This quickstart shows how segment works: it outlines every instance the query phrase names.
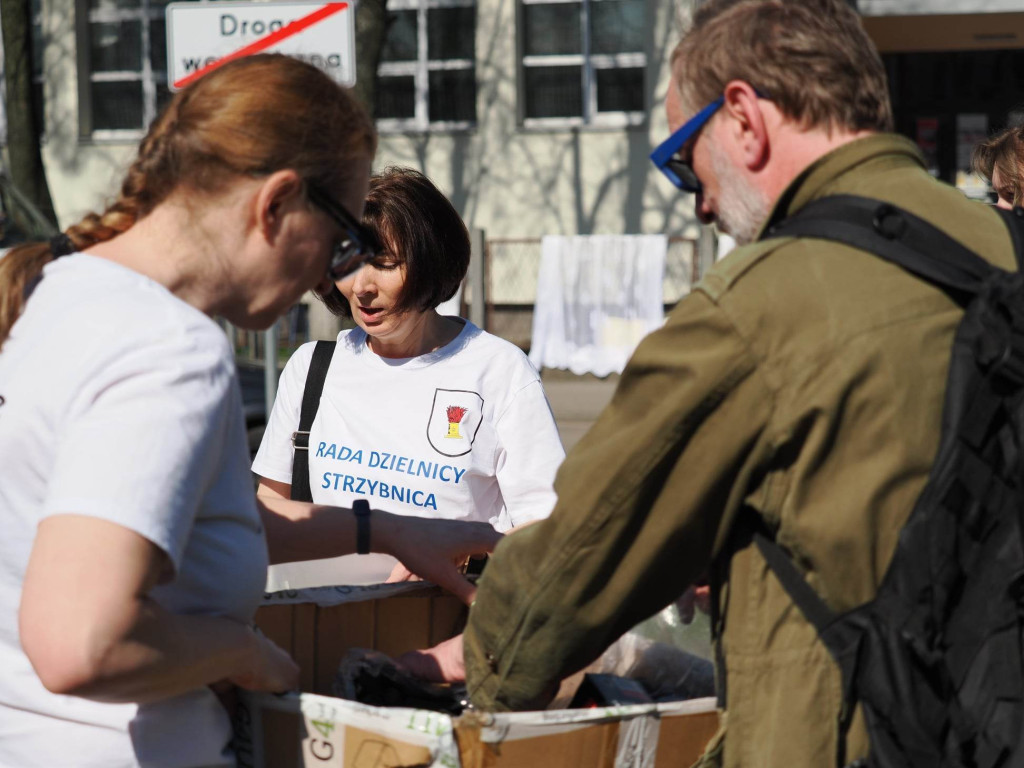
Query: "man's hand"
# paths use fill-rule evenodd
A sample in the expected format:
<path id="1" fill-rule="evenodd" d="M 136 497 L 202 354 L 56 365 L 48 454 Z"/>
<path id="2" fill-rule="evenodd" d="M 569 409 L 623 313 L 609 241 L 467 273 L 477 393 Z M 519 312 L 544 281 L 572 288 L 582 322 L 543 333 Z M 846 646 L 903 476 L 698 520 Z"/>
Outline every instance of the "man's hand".
<path id="1" fill-rule="evenodd" d="M 410 651 L 400 656 L 395 660 L 398 665 L 418 677 L 433 682 L 441 682 L 450 683 L 465 681 L 465 671 L 463 649 L 463 635 L 461 634 L 423 651 Z"/>

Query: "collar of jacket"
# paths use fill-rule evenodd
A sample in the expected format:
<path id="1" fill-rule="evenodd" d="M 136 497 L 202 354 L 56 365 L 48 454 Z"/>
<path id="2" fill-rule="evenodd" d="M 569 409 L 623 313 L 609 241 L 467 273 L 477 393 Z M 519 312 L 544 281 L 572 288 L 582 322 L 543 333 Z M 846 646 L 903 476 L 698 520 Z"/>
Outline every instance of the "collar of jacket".
<path id="1" fill-rule="evenodd" d="M 761 238 L 765 229 L 785 219 L 813 200 L 831 194 L 834 182 L 842 176 L 856 171 L 865 164 L 882 157 L 902 163 L 915 164 L 926 169 L 924 157 L 917 145 L 903 136 L 886 133 L 876 133 L 850 142 L 835 149 L 816 160 L 797 176 L 778 198 L 769 216 L 763 225 L 757 239 Z"/>

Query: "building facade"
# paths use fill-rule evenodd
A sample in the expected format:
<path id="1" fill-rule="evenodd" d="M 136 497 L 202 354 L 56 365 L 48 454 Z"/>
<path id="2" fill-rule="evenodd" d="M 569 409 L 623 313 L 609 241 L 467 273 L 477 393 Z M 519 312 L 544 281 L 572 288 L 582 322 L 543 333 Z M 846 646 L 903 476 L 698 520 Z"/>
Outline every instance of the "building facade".
<path id="1" fill-rule="evenodd" d="M 669 185 L 652 172 L 646 157 L 668 131 L 661 105 L 667 81 L 667 58 L 687 16 L 689 0 L 557 0 L 390 0 L 392 21 L 380 71 L 377 118 L 382 140 L 376 166 L 409 165 L 424 171 L 448 193 L 470 226 L 484 229 L 489 236 L 527 238 L 553 234 L 685 232 L 693 220 Z M 100 207 L 116 187 L 146 126 L 167 99 L 164 3 L 154 0 L 38 0 L 38 84 L 44 98 L 44 159 L 55 206 L 62 225 Z"/>
<path id="2" fill-rule="evenodd" d="M 388 0 L 391 23 L 379 72 L 377 122 L 382 138 L 376 166 L 405 165 L 424 171 L 448 194 L 470 227 L 482 229 L 493 242 L 520 243 L 495 253 L 494 270 L 513 279 L 492 280 L 497 302 L 530 302 L 533 283 L 520 277 L 536 267 L 537 246 L 525 246 L 548 234 L 665 234 L 694 241 L 700 230 L 690 207 L 646 159 L 668 131 L 663 109 L 670 54 L 696 0 Z M 103 205 L 116 189 L 147 124 L 171 95 L 167 87 L 164 0 L 36 0 L 37 84 L 43 97 L 44 159 L 55 207 L 62 226 Z M 1018 0 L 858 0 L 866 27 L 884 53 L 900 130 L 922 145 L 934 173 L 980 196 L 986 192 L 968 172 L 970 146 L 990 131 L 1024 117 L 1024 14 Z M 682 262 L 693 259 L 693 246 L 675 249 Z"/>

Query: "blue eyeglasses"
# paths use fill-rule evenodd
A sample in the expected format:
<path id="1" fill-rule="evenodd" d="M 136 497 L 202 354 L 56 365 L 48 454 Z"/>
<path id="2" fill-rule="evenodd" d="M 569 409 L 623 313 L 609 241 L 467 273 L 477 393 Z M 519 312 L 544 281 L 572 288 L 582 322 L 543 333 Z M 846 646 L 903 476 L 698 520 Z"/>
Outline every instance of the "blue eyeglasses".
<path id="1" fill-rule="evenodd" d="M 650 156 L 653 163 L 675 186 L 687 192 L 696 193 L 702 192 L 702 184 L 693 169 L 690 161 L 683 159 L 680 151 L 704 126 L 724 103 L 724 97 L 720 96 L 702 109 L 655 149 Z"/>
<path id="2" fill-rule="evenodd" d="M 685 145 L 698 134 L 704 126 L 724 103 L 724 96 L 720 96 L 702 109 L 676 131 L 652 152 L 650 157 L 655 166 L 677 187 L 687 192 L 700 193 L 704 190 L 702 184 L 692 167 L 691 161 L 685 160 L 680 152 Z M 756 94 L 759 99 L 770 98 L 756 89 Z"/>

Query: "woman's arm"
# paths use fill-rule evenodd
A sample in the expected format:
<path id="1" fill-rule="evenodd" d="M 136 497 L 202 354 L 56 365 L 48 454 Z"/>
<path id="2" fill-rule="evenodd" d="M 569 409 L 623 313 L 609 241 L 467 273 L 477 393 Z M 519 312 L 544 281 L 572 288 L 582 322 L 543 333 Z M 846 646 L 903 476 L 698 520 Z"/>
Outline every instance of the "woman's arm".
<path id="1" fill-rule="evenodd" d="M 260 476 L 257 491 L 257 496 L 260 497 L 287 499 L 291 499 L 291 487 L 290 483 L 285 483 Z"/>
<path id="2" fill-rule="evenodd" d="M 371 551 L 392 555 L 398 559 L 412 572 L 450 591 L 468 604 L 475 595 L 475 589 L 459 572 L 456 564 L 471 555 L 491 551 L 502 536 L 488 524 L 395 515 L 373 509 L 369 518 Z M 284 499 L 277 488 L 285 484 L 261 478 L 257 499 L 265 527 L 271 563 L 321 559 L 350 554 L 356 552 L 356 520 L 350 510 Z"/>
<path id="3" fill-rule="evenodd" d="M 111 702 L 146 702 L 173 696 L 225 679 L 250 690 L 283 691 L 297 687 L 298 668 L 285 652 L 241 622 L 222 617 L 177 615 L 169 613 L 148 597 L 149 590 L 170 575 L 170 563 L 164 552 L 142 536 L 122 526 L 99 518 L 68 514 L 48 517 L 39 524 L 24 580 L 19 615 L 19 629 L 22 646 L 44 686 L 52 692 Z"/>
<path id="4" fill-rule="evenodd" d="M 554 507 L 556 500 L 553 484 L 557 470 L 565 456 L 556 425 L 540 381 L 534 380 L 516 392 L 505 409 L 496 420 L 495 427 L 501 446 L 495 473 L 510 522 L 516 528 L 546 518 Z"/>

